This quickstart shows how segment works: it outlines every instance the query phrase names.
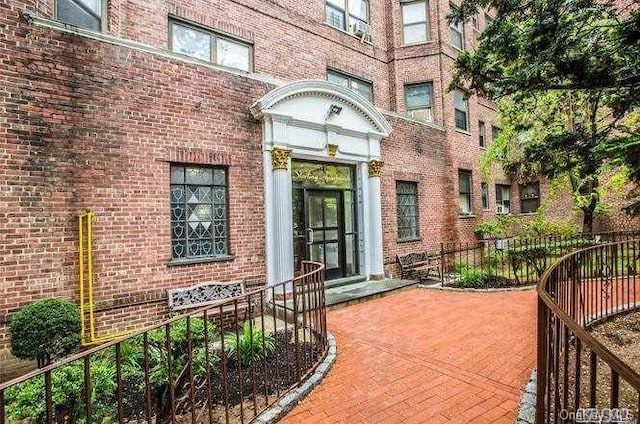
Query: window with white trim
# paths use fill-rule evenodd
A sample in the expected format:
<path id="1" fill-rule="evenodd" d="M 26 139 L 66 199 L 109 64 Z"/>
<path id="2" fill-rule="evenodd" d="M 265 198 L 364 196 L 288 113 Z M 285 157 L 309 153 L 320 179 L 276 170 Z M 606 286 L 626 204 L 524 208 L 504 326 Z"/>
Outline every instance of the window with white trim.
<path id="1" fill-rule="evenodd" d="M 103 31 L 104 17 L 106 14 L 106 4 L 105 0 L 56 0 L 56 19 L 61 22 L 82 28 L 97 31 Z"/>
<path id="2" fill-rule="evenodd" d="M 464 131 L 468 131 L 468 101 L 466 98 L 464 93 L 460 90 L 455 90 L 454 93 L 455 122 L 455 126 L 459 129 Z"/>
<path id="3" fill-rule="evenodd" d="M 403 32 L 403 45 L 414 44 L 426 42 L 429 38 L 429 22 L 428 1 L 405 1 L 401 3 L 402 26 Z"/>
<path id="4" fill-rule="evenodd" d="M 356 33 L 359 29 L 369 31 L 369 0 L 325 0 L 326 19 L 326 23 L 341 30 Z"/>
<path id="5" fill-rule="evenodd" d="M 504 185 L 496 184 L 496 197 L 497 215 L 504 215 L 511 213 L 511 185 Z"/>
<path id="6" fill-rule="evenodd" d="M 472 172 L 467 170 L 459 170 L 459 207 L 461 215 L 471 215 L 473 211 L 472 196 Z"/>
<path id="7" fill-rule="evenodd" d="M 451 45 L 459 50 L 464 50 L 465 46 L 464 35 L 464 21 L 458 21 L 456 22 L 450 22 L 450 39 Z M 456 6 L 451 5 L 451 10 L 452 12 L 457 10 Z"/>

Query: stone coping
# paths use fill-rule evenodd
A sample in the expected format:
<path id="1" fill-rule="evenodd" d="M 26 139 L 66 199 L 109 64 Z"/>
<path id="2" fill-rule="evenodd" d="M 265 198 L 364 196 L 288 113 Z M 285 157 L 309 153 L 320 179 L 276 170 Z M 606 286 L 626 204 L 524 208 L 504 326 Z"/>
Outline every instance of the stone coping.
<path id="1" fill-rule="evenodd" d="M 331 334 L 327 332 L 328 351 L 327 355 L 323 361 L 318 365 L 313 374 L 300 385 L 289 392 L 276 403 L 268 408 L 255 418 L 254 423 L 265 424 L 269 424 L 276 423 L 282 418 L 310 393 L 326 376 L 336 360 L 337 351 L 335 337 Z"/>
<path id="2" fill-rule="evenodd" d="M 516 420 L 516 424 L 534 424 L 536 415 L 536 391 L 537 373 L 535 369 L 534 369 L 528 382 L 523 390 L 520 400 L 518 414 Z"/>
<path id="3" fill-rule="evenodd" d="M 489 293 L 500 292 L 523 291 L 534 290 L 537 286 L 536 284 L 523 286 L 502 288 L 489 288 L 485 289 L 469 288 L 460 288 L 443 286 L 440 282 L 439 284 L 432 285 L 418 284 L 417 286 L 418 288 L 434 290 L 454 292 Z"/>

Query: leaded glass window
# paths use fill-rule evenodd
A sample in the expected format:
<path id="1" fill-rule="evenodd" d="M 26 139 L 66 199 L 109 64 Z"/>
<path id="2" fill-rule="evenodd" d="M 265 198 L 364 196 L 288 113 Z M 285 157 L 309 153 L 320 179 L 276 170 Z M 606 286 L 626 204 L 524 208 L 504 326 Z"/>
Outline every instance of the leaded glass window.
<path id="1" fill-rule="evenodd" d="M 397 200 L 397 214 L 398 236 L 399 240 L 406 240 L 415 239 L 419 237 L 418 220 L 418 187 L 416 182 L 396 182 Z"/>
<path id="2" fill-rule="evenodd" d="M 171 242 L 172 258 L 177 260 L 184 259 L 213 258 L 229 255 L 228 238 L 227 172 L 226 168 L 171 165 Z"/>

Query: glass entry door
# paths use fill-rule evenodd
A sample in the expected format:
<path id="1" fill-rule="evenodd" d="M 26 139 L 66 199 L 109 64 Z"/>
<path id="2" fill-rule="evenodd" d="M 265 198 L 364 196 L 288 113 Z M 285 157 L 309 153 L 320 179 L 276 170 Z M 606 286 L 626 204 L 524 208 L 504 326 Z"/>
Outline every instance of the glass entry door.
<path id="1" fill-rule="evenodd" d="M 344 229 L 343 192 L 330 190 L 305 190 L 305 227 L 306 257 L 313 261 L 324 263 L 326 267 L 326 273 L 327 279 L 333 279 L 345 277 Z"/>

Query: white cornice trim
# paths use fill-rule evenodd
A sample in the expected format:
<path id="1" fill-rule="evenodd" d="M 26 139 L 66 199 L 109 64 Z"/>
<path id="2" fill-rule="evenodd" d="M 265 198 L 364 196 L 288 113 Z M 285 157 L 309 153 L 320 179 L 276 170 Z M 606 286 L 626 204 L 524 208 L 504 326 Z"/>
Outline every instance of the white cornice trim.
<path id="1" fill-rule="evenodd" d="M 383 137 L 387 137 L 392 132 L 392 128 L 384 116 L 373 104 L 363 97 L 351 90 L 341 86 L 326 81 L 318 80 L 301 80 L 284 85 L 277 88 L 268 93 L 252 105 L 250 109 L 256 119 L 261 119 L 273 107 L 286 99 L 302 96 L 322 96 L 335 99 L 351 106 L 369 121 Z"/>

